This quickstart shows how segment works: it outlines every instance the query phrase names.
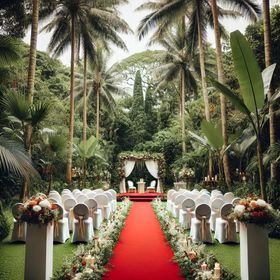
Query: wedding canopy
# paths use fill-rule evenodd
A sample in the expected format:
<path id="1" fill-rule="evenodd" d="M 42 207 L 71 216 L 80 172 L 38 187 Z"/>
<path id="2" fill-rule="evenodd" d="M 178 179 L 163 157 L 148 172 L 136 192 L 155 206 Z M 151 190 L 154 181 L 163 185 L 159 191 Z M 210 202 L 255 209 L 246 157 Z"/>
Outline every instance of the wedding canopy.
<path id="1" fill-rule="evenodd" d="M 119 156 L 120 168 L 119 166 L 120 184 L 120 193 L 125 193 L 126 191 L 126 187 L 125 180 L 132 172 L 134 168 L 137 161 L 144 161 L 146 167 L 148 171 L 153 177 L 157 179 L 157 192 L 162 192 L 161 183 L 162 179 L 164 178 L 165 172 L 165 163 L 164 158 L 162 154 L 156 153 L 151 154 L 145 153 L 140 154 L 138 153 L 121 153 Z"/>

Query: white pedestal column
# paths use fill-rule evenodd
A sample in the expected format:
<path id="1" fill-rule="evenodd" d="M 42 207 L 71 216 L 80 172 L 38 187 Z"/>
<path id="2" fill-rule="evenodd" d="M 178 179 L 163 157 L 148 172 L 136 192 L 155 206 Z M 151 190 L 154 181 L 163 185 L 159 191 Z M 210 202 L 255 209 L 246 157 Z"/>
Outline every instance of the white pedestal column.
<path id="1" fill-rule="evenodd" d="M 240 257 L 241 279 L 244 280 L 270 280 L 269 258 L 268 235 L 267 230 L 254 224 L 250 224 L 240 223 Z"/>
<path id="2" fill-rule="evenodd" d="M 43 225 L 32 224 L 28 224 L 27 227 L 26 245 L 25 250 L 25 267 L 24 280 L 48 280 L 52 277 L 53 267 L 53 224 Z"/>

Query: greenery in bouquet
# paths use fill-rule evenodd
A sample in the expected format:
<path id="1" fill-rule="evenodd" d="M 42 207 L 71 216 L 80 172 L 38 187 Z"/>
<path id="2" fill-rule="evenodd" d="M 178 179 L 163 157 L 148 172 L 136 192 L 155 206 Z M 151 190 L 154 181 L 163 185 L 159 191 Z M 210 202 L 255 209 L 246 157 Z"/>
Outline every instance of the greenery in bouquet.
<path id="1" fill-rule="evenodd" d="M 245 223 L 253 223 L 259 225 L 269 225 L 274 222 L 275 218 L 275 212 L 270 204 L 259 198 L 255 195 L 248 195 L 247 198 L 241 199 L 237 205 L 235 207 L 232 214 L 231 213 L 231 217 Z"/>
<path id="2" fill-rule="evenodd" d="M 48 200 L 46 195 L 41 193 L 36 194 L 26 201 L 25 201 L 21 210 L 21 220 L 32 224 L 46 224 L 50 223 L 56 219 L 57 219 L 58 215 L 58 209 L 56 204 L 51 202 Z"/>

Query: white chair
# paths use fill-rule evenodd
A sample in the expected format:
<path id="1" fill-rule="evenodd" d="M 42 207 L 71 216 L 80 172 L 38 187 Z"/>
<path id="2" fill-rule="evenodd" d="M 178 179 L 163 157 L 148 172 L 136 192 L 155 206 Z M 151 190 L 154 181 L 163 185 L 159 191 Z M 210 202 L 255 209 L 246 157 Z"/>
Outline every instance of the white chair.
<path id="1" fill-rule="evenodd" d="M 82 192 L 78 189 L 74 189 L 72 192 L 73 195 L 75 196 L 76 193 L 80 193 Z"/>
<path id="2" fill-rule="evenodd" d="M 128 187 L 128 192 L 133 193 L 137 192 L 136 191 L 136 187 L 134 185 L 133 181 L 129 180 L 127 181 Z"/>
<path id="3" fill-rule="evenodd" d="M 170 212 L 173 213 L 174 202 L 176 197 L 180 195 L 181 194 L 177 191 L 173 193 L 172 193 L 170 197 Z"/>
<path id="4" fill-rule="evenodd" d="M 56 205 L 58 209 L 58 220 L 56 221 L 54 221 L 54 233 L 53 240 L 54 242 L 65 243 L 66 240 L 70 238 L 69 229 L 68 218 L 66 217 L 64 217 L 64 211 L 62 207 L 58 204 L 56 204 Z"/>
<path id="5" fill-rule="evenodd" d="M 166 208 L 169 212 L 171 208 L 170 204 L 171 206 L 171 195 L 175 192 L 177 192 L 173 189 L 171 189 L 167 191 L 167 203 Z"/>
<path id="6" fill-rule="evenodd" d="M 89 189 L 84 189 L 83 188 L 82 193 L 86 195 L 92 191 Z"/>
<path id="7" fill-rule="evenodd" d="M 93 222 L 93 227 L 98 230 L 102 222 L 102 214 L 101 209 L 98 209 L 98 205 L 96 200 L 94 199 L 87 199 L 85 202 L 89 209 L 89 214 L 91 218 L 92 216 Z"/>
<path id="8" fill-rule="evenodd" d="M 109 189 L 108 192 L 110 192 L 112 194 L 113 198 L 113 204 L 114 212 L 117 208 L 117 192 L 115 190 L 111 189 Z"/>
<path id="9" fill-rule="evenodd" d="M 194 242 L 203 242 L 212 243 L 212 239 L 210 229 L 210 223 L 209 221 L 211 213 L 211 209 L 209 205 L 205 204 L 201 204 L 196 207 L 195 212 L 195 216 L 191 221 L 191 226 L 190 235 L 192 238 Z"/>
<path id="10" fill-rule="evenodd" d="M 110 212 L 113 213 L 114 211 L 114 207 L 113 203 L 114 204 L 113 202 L 114 198 L 113 196 L 110 192 L 106 191 L 103 193 L 107 196 L 108 200 L 108 204 L 110 208 Z"/>
<path id="11" fill-rule="evenodd" d="M 87 198 L 91 198 L 94 199 L 94 197 L 98 194 L 92 191 L 88 193 L 87 192 L 87 196 L 86 194 Z"/>
<path id="12" fill-rule="evenodd" d="M 84 201 L 88 198 L 85 194 L 81 194 L 79 195 L 78 195 L 76 199 L 77 201 L 77 203 L 84 203 Z"/>
<path id="13" fill-rule="evenodd" d="M 212 201 L 210 207 L 211 205 L 211 210 L 210 225 L 210 229 L 213 231 L 215 231 L 216 223 L 216 219 L 220 217 L 220 212 L 221 208 L 224 204 L 224 201 L 222 199 L 218 198 L 217 198 Z"/>
<path id="14" fill-rule="evenodd" d="M 231 203 L 234 198 L 234 194 L 232 192 L 228 192 L 224 194 L 225 202 L 227 203 Z"/>
<path id="15" fill-rule="evenodd" d="M 96 200 L 98 204 L 98 208 L 100 209 L 102 213 L 102 217 L 105 219 L 109 219 L 110 215 L 110 210 L 109 201 L 106 195 L 104 194 L 99 194 L 95 196 L 95 200 Z"/>
<path id="16" fill-rule="evenodd" d="M 147 191 L 150 193 L 154 193 L 156 189 L 156 180 L 152 180 L 154 181 L 151 181 L 150 186 L 147 187 Z"/>
<path id="17" fill-rule="evenodd" d="M 54 191 L 51 191 L 48 196 L 48 199 L 53 199 L 59 203 L 60 204 L 62 204 L 62 199 L 59 193 Z"/>
<path id="18" fill-rule="evenodd" d="M 181 208 L 181 205 L 183 201 L 186 197 L 182 194 L 181 194 L 177 196 L 176 197 L 174 201 L 173 210 L 172 214 L 175 218 L 179 218 L 179 212 Z"/>
<path id="19" fill-rule="evenodd" d="M 228 216 L 232 212 L 233 208 L 233 206 L 230 202 L 226 204 L 225 203 L 221 209 L 221 218 L 217 218 L 216 222 L 215 235 L 215 239 L 216 239 L 221 243 L 233 242 L 237 242 L 236 226 L 235 222 L 229 219 Z"/>
<path id="20" fill-rule="evenodd" d="M 83 195 L 81 191 L 75 191 L 77 192 L 73 193 L 75 199 L 77 200 L 77 198 L 81 195 Z"/>
<path id="21" fill-rule="evenodd" d="M 213 196 L 211 196 L 210 204 L 211 202 L 212 201 L 217 198 L 222 199 L 224 202 L 225 200 L 224 195 L 220 193 L 221 194 L 217 194 Z"/>
<path id="22" fill-rule="evenodd" d="M 71 192 L 69 195 L 69 193 L 67 194 L 62 194 L 61 199 L 62 197 L 62 202 L 63 204 L 65 200 L 72 198 L 74 198 L 74 197 Z"/>
<path id="23" fill-rule="evenodd" d="M 24 204 L 20 203 L 16 203 L 16 204 L 12 206 L 12 212 L 14 219 L 14 225 L 12 233 L 11 241 L 13 242 L 22 241 L 20 242 L 25 242 L 26 240 L 26 234 L 27 226 L 26 222 L 21 221 L 20 218 L 21 220 L 22 211 L 24 207 Z"/>
<path id="24" fill-rule="evenodd" d="M 206 193 L 202 193 L 199 197 L 205 204 L 209 204 L 210 200 L 210 195 Z"/>
<path id="25" fill-rule="evenodd" d="M 88 207 L 84 204 L 78 204 L 73 208 L 74 218 L 75 216 L 74 223 L 73 234 L 72 238 L 72 242 L 88 242 L 92 240 L 94 234 L 93 229 L 93 222 L 91 217 L 89 217 L 89 211 Z"/>
<path id="26" fill-rule="evenodd" d="M 99 188 L 94 190 L 93 190 L 96 194 L 100 194 L 104 192 L 104 190 Z"/>
<path id="27" fill-rule="evenodd" d="M 68 223 L 69 229 L 71 232 L 73 229 L 74 216 L 73 211 L 74 206 L 77 204 L 76 200 L 74 198 L 70 198 L 64 201 L 64 208 L 66 211 L 65 215 L 68 219 Z"/>
<path id="28" fill-rule="evenodd" d="M 189 198 L 185 198 L 182 203 L 181 205 L 181 209 L 179 211 L 179 222 L 183 229 L 189 229 L 191 225 L 191 220 L 193 216 L 195 207 L 195 203 L 193 199 Z"/>

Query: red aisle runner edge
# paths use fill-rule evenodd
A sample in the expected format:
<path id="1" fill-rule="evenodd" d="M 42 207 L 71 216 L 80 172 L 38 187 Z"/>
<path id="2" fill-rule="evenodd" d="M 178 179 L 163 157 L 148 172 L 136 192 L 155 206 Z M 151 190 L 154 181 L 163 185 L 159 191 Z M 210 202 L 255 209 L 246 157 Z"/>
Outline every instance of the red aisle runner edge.
<path id="1" fill-rule="evenodd" d="M 120 236 L 119 241 L 114 250 L 112 259 L 107 267 L 110 269 L 103 278 L 103 280 L 180 280 L 185 279 L 179 275 L 180 273 L 178 265 L 172 261 L 173 253 L 169 245 L 166 240 L 154 213 L 151 204 L 148 202 L 135 202 L 132 206 L 124 228 Z"/>

